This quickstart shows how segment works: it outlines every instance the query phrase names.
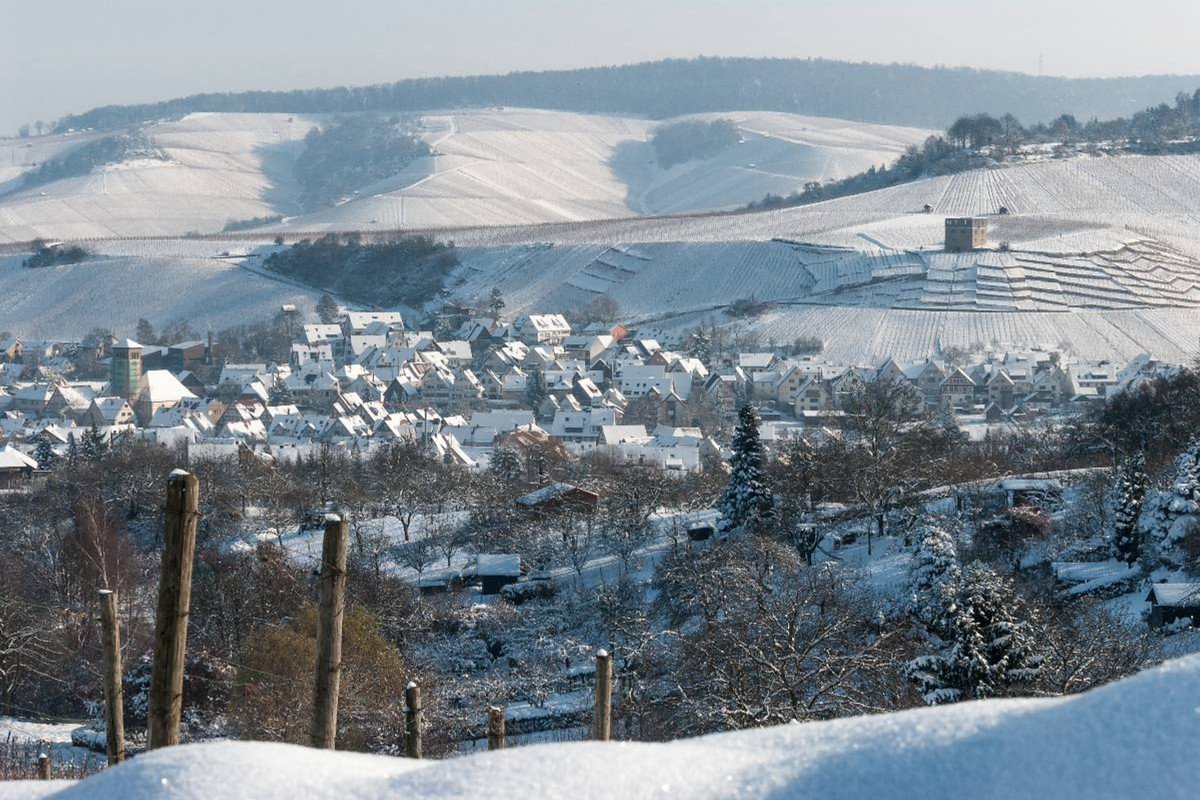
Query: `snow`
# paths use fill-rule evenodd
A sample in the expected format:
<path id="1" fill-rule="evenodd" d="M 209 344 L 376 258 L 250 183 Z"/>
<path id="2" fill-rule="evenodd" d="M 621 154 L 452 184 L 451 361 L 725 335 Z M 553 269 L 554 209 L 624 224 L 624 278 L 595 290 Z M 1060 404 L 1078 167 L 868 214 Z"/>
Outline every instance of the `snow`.
<path id="1" fill-rule="evenodd" d="M 8 785 L 0 796 L 9 800 L 55 797 L 61 800 L 208 800 L 215 798 L 266 800 L 382 800 L 395 797 L 476 798 L 487 796 L 577 800 L 614 797 L 689 800 L 792 798 L 979 798 L 1062 798 L 1191 797 L 1195 791 L 1192 744 L 1200 733 L 1200 716 L 1194 699 L 1200 692 L 1200 656 L 1190 656 L 1087 694 L 1055 699 L 993 700 L 833 721 L 790 725 L 659 744 L 581 742 L 532 746 L 435 762 L 314 750 L 279 744 L 224 742 L 183 746 L 147 753 L 74 786 L 29 783 Z"/>

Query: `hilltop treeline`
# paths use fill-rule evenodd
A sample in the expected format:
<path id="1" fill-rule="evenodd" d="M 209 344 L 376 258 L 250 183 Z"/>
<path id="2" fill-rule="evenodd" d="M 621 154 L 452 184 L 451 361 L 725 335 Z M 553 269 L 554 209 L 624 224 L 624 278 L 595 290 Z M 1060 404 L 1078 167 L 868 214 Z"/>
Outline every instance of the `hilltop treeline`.
<path id="1" fill-rule="evenodd" d="M 1102 121 L 1093 119 L 1081 124 L 1072 114 L 1061 114 L 1050 122 L 1024 127 L 1012 113 L 997 118 L 985 113 L 961 116 L 948 127 L 944 135 L 929 137 L 920 147 L 911 146 L 890 166 L 873 167 L 864 172 L 836 181 L 807 183 L 801 191 L 785 196 L 769 194 L 761 200 L 750 204 L 751 208 L 776 207 L 807 204 L 889 187 L 923 178 L 955 173 L 988 165 L 1016 153 L 1024 146 L 1051 143 L 1067 150 L 1106 147 L 1146 154 L 1193 152 L 1200 148 L 1200 88 L 1191 93 L 1179 93 L 1173 105 L 1164 103 L 1124 118 Z"/>
<path id="2" fill-rule="evenodd" d="M 306 239 L 270 255 L 263 263 L 266 269 L 359 302 L 375 305 L 405 305 L 418 306 L 434 297 L 440 290 L 449 271 L 459 263 L 453 244 L 446 244 L 424 236 L 398 236 L 382 242 L 364 243 L 358 235 L 327 234 L 316 240 Z"/>
<path id="3" fill-rule="evenodd" d="M 651 140 L 659 167 L 665 168 L 694 159 L 708 157 L 738 143 L 740 133 L 735 123 L 727 118 L 706 122 L 688 120 L 660 126 L 654 131 Z"/>
<path id="4" fill-rule="evenodd" d="M 399 172 L 418 158 L 430 152 L 428 146 L 416 135 L 410 122 L 394 116 L 386 117 L 375 114 L 345 116 L 322 128 L 313 128 L 305 138 L 305 148 L 295 162 L 293 172 L 300 186 L 300 202 L 307 211 L 333 204 L 356 189 Z"/>
<path id="5" fill-rule="evenodd" d="M 1200 83 L 1200 77 L 1157 76 L 1107 79 L 1075 79 L 1040 77 L 1004 72 L 844 62 L 816 59 L 700 58 L 691 60 L 672 59 L 632 65 L 498 75 L 412 79 L 372 86 L 298 90 L 200 94 L 151 104 L 106 106 L 58 120 L 56 130 L 91 128 L 108 129 L 200 112 L 344 113 L 365 111 L 391 113 L 471 106 L 512 105 L 601 113 L 624 113 L 660 118 L 692 113 L 738 109 L 773 110 L 877 122 L 943 127 L 966 109 L 999 113 L 1007 110 L 1030 119 L 1048 119 L 1066 109 L 1082 118 L 1119 116 Z"/>
<path id="6" fill-rule="evenodd" d="M 71 150 L 60 157 L 42 162 L 37 168 L 25 174 L 21 186 L 28 188 L 67 178 L 90 174 L 95 168 L 138 158 L 165 160 L 166 156 L 141 133 L 127 133 L 94 140 Z"/>

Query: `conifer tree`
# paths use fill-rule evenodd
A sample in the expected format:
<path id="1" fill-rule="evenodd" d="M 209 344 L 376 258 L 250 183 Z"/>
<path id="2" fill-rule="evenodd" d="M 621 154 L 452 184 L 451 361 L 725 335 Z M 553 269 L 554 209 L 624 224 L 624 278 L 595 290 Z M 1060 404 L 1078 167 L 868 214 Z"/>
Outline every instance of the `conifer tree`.
<path id="1" fill-rule="evenodd" d="M 272 406 L 285 406 L 293 404 L 294 399 L 284 380 L 276 373 L 273 379 L 272 384 L 268 392 L 268 403 Z"/>
<path id="2" fill-rule="evenodd" d="M 1144 501 L 1145 509 L 1139 524 L 1139 533 L 1145 534 L 1140 544 L 1153 545 L 1160 559 L 1169 564 L 1177 565 L 1181 562 L 1178 552 L 1178 547 L 1200 519 L 1200 440 L 1197 440 L 1177 458 L 1175 477 L 1166 489 L 1154 493 Z"/>
<path id="3" fill-rule="evenodd" d="M 548 395 L 544 377 L 541 368 L 531 368 L 527 376 L 524 398 L 525 406 L 532 409 L 536 412 Z"/>
<path id="4" fill-rule="evenodd" d="M 509 447 L 497 447 L 492 455 L 489 467 L 492 473 L 505 482 L 514 483 L 521 479 L 523 472 L 521 461 L 517 453 Z"/>
<path id="5" fill-rule="evenodd" d="M 759 431 L 759 415 L 752 405 L 744 404 L 739 413 L 739 422 L 732 441 L 731 472 L 723 494 L 718 504 L 718 509 L 721 513 L 720 528 L 724 532 L 761 530 L 774 521 L 774 509 L 773 496 L 766 479 L 765 470 L 765 457 Z"/>
<path id="6" fill-rule="evenodd" d="M 489 310 L 493 319 L 498 322 L 501 314 L 506 305 L 499 287 L 493 287 L 490 294 L 489 301 Z"/>
<path id="7" fill-rule="evenodd" d="M 1138 524 L 1144 499 L 1147 491 L 1148 479 L 1145 473 L 1145 463 L 1142 454 L 1138 453 L 1127 458 L 1118 470 L 1115 490 L 1117 507 L 1115 513 L 1113 543 L 1117 558 L 1132 566 L 1139 560 L 1141 548 L 1141 538 Z"/>
<path id="8" fill-rule="evenodd" d="M 937 653 L 916 658 L 908 664 L 908 674 L 928 704 L 933 705 L 1005 695 L 1013 687 L 1031 682 L 1039 675 L 1042 658 L 1035 650 L 1026 624 L 1018 619 L 1020 608 L 1010 582 L 990 568 L 977 563 L 967 568 L 958 582 L 943 587 L 942 593 L 947 623 L 947 647 Z"/>
<path id="9" fill-rule="evenodd" d="M 914 555 L 910 565 L 910 613 L 933 634 L 940 636 L 947 632 L 947 624 L 944 594 L 946 589 L 956 586 L 961 577 L 954 537 L 948 521 L 933 519 L 917 529 Z"/>
<path id="10" fill-rule="evenodd" d="M 43 470 L 53 470 L 59 457 L 54 452 L 47 435 L 43 435 L 40 439 L 33 455 L 34 460 L 38 462 L 38 469 Z"/>

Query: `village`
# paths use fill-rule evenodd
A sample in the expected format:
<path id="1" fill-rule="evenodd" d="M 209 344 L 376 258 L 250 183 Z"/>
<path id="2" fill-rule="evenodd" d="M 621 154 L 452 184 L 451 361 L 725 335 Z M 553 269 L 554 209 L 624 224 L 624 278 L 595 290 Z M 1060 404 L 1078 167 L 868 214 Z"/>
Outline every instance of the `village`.
<path id="1" fill-rule="evenodd" d="M 213 338 L 147 346 L 126 338 L 88 343 L 10 338 L 0 342 L 0 482 L 32 477 L 49 466 L 37 460 L 67 458 L 88 439 L 106 444 L 124 436 L 184 449 L 188 460 L 235 458 L 240 454 L 293 462 L 321 446 L 366 452 L 382 443 L 417 442 L 445 461 L 472 470 L 486 469 L 496 448 L 559 448 L 566 457 L 600 453 L 620 463 L 652 465 L 669 472 L 694 472 L 723 454 L 739 405 L 746 400 L 760 408 L 766 445 L 793 435 L 835 431 L 851 394 L 874 379 L 897 379 L 910 386 L 913 412 L 951 420 L 974 441 L 1015 427 L 1064 418 L 1102 404 L 1106 397 L 1177 368 L 1146 355 L 1124 362 L 1080 362 L 1057 350 L 985 348 L 907 363 L 838 364 L 813 354 L 788 356 L 782 348 L 714 354 L 704 326 L 688 333 L 630 329 L 619 324 L 593 323 L 574 329 L 562 314 L 529 314 L 509 321 L 457 314 L 458 327 L 443 335 L 407 327 L 399 312 L 339 310 L 334 321 L 290 324 L 295 308 L 282 310 L 293 333 L 288 363 L 228 363 Z M 93 375 L 81 376 L 83 360 L 95 366 Z"/>

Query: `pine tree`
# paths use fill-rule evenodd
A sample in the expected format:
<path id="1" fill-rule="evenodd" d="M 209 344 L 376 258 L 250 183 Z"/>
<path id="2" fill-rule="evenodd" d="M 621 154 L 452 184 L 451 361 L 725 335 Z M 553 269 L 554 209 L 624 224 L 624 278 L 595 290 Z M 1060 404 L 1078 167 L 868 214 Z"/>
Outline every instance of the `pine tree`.
<path id="1" fill-rule="evenodd" d="M 930 705 L 1005 695 L 1012 687 L 1032 682 L 1040 672 L 1042 656 L 1036 653 L 1025 623 L 1015 618 L 1019 609 L 1015 593 L 1008 580 L 984 565 L 977 563 L 968 567 L 958 582 L 943 587 L 942 593 L 946 614 L 949 645 L 939 653 L 919 657 L 908 663 L 908 675 Z"/>
<path id="2" fill-rule="evenodd" d="M 1144 459 L 1138 452 L 1126 459 L 1118 470 L 1115 490 L 1117 506 L 1114 517 L 1114 528 L 1113 543 L 1117 558 L 1132 566 L 1138 561 L 1141 549 L 1141 538 L 1138 524 L 1148 484 Z"/>
<path id="3" fill-rule="evenodd" d="M 268 392 L 268 403 L 272 406 L 283 406 L 292 405 L 294 401 L 293 397 L 284 380 L 283 380 L 277 372 L 274 376 L 271 387 Z"/>
<path id="4" fill-rule="evenodd" d="M 78 466 L 79 458 L 79 449 L 77 440 L 73 431 L 68 434 L 67 463 L 68 468 L 73 470 Z"/>
<path id="5" fill-rule="evenodd" d="M 325 293 L 321 297 L 317 303 L 315 309 L 320 321 L 325 324 L 330 324 L 334 323 L 338 320 L 340 310 L 337 302 L 332 295 Z"/>
<path id="6" fill-rule="evenodd" d="M 501 313 L 506 305 L 499 287 L 493 287 L 490 294 L 489 301 L 489 310 L 493 319 L 499 321 Z"/>
<path id="7" fill-rule="evenodd" d="M 492 473 L 505 482 L 514 483 L 520 480 L 523 474 L 522 464 L 519 456 L 514 450 L 508 447 L 497 447 L 492 455 L 489 467 Z"/>
<path id="8" fill-rule="evenodd" d="M 94 423 L 83 435 L 81 450 L 82 457 L 89 462 L 97 463 L 103 459 L 107 452 L 107 442 L 104 436 Z"/>
<path id="9" fill-rule="evenodd" d="M 1197 440 L 1177 458 L 1175 476 L 1169 487 L 1148 496 L 1144 503 L 1145 509 L 1139 524 L 1143 544 L 1154 544 L 1158 557 L 1167 563 L 1177 565 L 1181 563 L 1177 548 L 1200 518 L 1200 440 Z"/>
<path id="10" fill-rule="evenodd" d="M 910 613 L 934 635 L 941 636 L 947 632 L 946 607 L 944 601 L 945 590 L 958 584 L 961 575 L 953 534 L 948 521 L 933 519 L 917 529 L 914 555 L 910 565 Z"/>
<path id="11" fill-rule="evenodd" d="M 706 365 L 710 365 L 712 358 L 712 335 L 701 325 L 689 333 L 685 343 L 685 347 L 692 357 L 696 358 Z"/>
<path id="12" fill-rule="evenodd" d="M 58 458 L 53 449 L 47 436 L 43 435 L 40 439 L 34 452 L 33 457 L 38 464 L 38 469 L 43 470 L 50 470 L 54 469 Z"/>
<path id="13" fill-rule="evenodd" d="M 721 513 L 720 527 L 723 532 L 761 530 L 774 521 L 774 502 L 765 476 L 765 457 L 759 433 L 759 415 L 752 405 L 744 404 L 739 413 L 739 422 L 732 441 L 731 472 L 724 492 L 718 504 L 718 509 Z"/>
<path id="14" fill-rule="evenodd" d="M 536 411 L 546 399 L 548 392 L 541 369 L 531 368 L 527 377 L 524 398 L 525 406 Z"/>

